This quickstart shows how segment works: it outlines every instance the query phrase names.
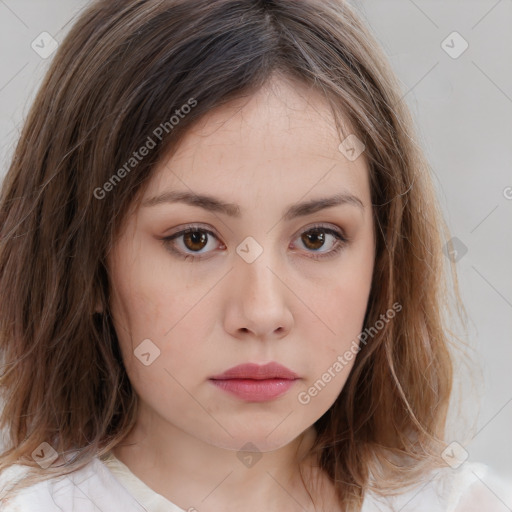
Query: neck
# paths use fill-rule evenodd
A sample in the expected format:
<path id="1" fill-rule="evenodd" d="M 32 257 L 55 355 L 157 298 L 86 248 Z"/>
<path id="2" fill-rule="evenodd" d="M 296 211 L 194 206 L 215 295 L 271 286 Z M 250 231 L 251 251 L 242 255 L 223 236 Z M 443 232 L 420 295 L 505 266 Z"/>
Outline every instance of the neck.
<path id="1" fill-rule="evenodd" d="M 153 418 L 143 421 L 139 419 L 133 429 L 123 442 L 112 450 L 115 456 L 122 462 L 140 479 L 156 492 L 186 511 L 196 509 L 202 512 L 218 511 L 231 512 L 243 510 L 248 512 L 265 510 L 269 512 L 281 510 L 313 511 L 319 504 L 317 498 L 313 503 L 310 493 L 313 477 L 322 483 L 323 487 L 319 500 L 334 496 L 332 487 L 326 481 L 312 456 L 308 454 L 317 434 L 312 426 L 287 445 L 276 450 L 263 453 L 239 452 L 218 447 L 200 440 L 164 421 Z"/>

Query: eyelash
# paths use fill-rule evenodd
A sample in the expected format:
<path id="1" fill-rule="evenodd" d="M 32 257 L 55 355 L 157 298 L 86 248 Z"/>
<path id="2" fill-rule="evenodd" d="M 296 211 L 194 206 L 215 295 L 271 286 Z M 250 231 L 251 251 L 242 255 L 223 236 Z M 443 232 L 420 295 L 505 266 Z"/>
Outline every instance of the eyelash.
<path id="1" fill-rule="evenodd" d="M 210 230 L 199 226 L 191 225 L 185 229 L 166 237 L 160 239 L 167 250 L 185 260 L 190 260 L 190 262 L 198 261 L 206 258 L 209 256 L 195 256 L 191 254 L 185 254 L 173 247 L 172 242 L 176 239 L 187 234 L 199 232 L 208 234 L 217 239 L 218 239 L 217 235 Z M 333 235 L 337 239 L 334 248 L 326 253 L 321 253 L 315 254 L 314 251 L 310 257 L 315 260 L 320 260 L 333 257 L 339 253 L 349 241 L 347 237 L 340 231 L 321 225 L 314 225 L 299 234 L 299 236 L 311 232 L 318 232 L 318 231 Z"/>

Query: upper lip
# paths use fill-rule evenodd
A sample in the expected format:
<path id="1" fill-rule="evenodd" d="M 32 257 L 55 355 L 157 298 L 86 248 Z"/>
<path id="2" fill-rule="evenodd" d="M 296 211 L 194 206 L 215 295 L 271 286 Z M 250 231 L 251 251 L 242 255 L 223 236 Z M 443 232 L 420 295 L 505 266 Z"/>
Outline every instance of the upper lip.
<path id="1" fill-rule="evenodd" d="M 210 378 L 214 380 L 235 379 L 251 379 L 260 380 L 280 378 L 283 379 L 295 379 L 299 377 L 294 372 L 280 364 L 273 362 L 262 365 L 251 363 L 242 364 L 231 368 L 220 374 Z"/>

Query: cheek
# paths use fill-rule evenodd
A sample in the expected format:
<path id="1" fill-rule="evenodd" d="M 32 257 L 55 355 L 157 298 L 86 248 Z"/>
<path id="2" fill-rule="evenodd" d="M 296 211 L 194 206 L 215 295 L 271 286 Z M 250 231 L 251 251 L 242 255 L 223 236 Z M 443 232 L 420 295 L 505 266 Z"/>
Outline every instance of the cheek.
<path id="1" fill-rule="evenodd" d="M 310 295 L 310 301 L 322 322 L 304 322 L 302 327 L 307 331 L 305 337 L 310 345 L 309 350 L 314 351 L 315 357 L 311 359 L 312 379 L 333 382 L 328 386 L 330 390 L 323 395 L 328 400 L 327 395 L 332 394 L 332 400 L 341 389 L 354 363 L 358 352 L 359 336 L 363 328 L 363 324 L 368 302 L 373 271 L 373 254 L 371 244 L 361 244 L 360 248 L 349 253 L 337 272 L 333 272 L 330 280 L 315 288 L 314 295 Z M 325 375 L 330 369 L 331 375 Z M 332 374 L 337 375 L 334 379 Z"/>
<path id="2" fill-rule="evenodd" d="M 307 330 L 304 337 L 308 341 L 310 353 L 314 353 L 314 358 L 311 358 L 311 364 L 314 369 L 314 378 L 318 378 L 336 361 L 338 357 L 351 349 L 357 354 L 358 337 L 362 329 L 367 303 L 367 290 L 359 287 L 352 289 L 346 284 L 342 287 L 335 287 L 324 293 L 321 302 L 315 302 L 322 314 L 322 322 L 314 324 L 304 322 L 303 329 Z M 349 355 L 349 359 L 344 364 L 343 375 L 352 367 L 355 356 Z"/>
<path id="3" fill-rule="evenodd" d="M 150 247 L 144 246 L 137 249 L 137 256 L 133 259 L 126 257 L 120 266 L 115 269 L 114 281 L 117 287 L 114 302 L 117 307 L 119 321 L 123 320 L 130 328 L 134 343 L 145 338 L 153 338 L 163 343 L 172 334 L 173 330 L 184 324 L 183 320 L 194 307 L 199 303 L 204 292 L 203 287 L 198 283 L 194 283 L 189 272 L 183 272 L 182 268 L 174 264 L 165 250 L 154 244 Z"/>
<path id="4" fill-rule="evenodd" d="M 339 342 L 358 335 L 362 327 L 369 297 L 373 269 L 371 260 L 365 262 L 355 256 L 345 263 L 339 272 L 334 272 L 325 286 L 317 288 L 311 302 L 328 329 L 327 332 Z"/>
<path id="5" fill-rule="evenodd" d="M 203 298 L 208 289 L 198 284 L 191 284 L 186 273 L 173 271 L 171 265 L 158 267 L 157 273 L 154 260 L 140 258 L 145 264 L 132 263 L 117 267 L 114 276 L 117 287 L 113 295 L 112 308 L 115 329 L 117 333 L 126 370 L 135 389 L 144 396 L 163 386 L 167 390 L 179 391 L 179 387 L 170 375 L 174 375 L 184 386 L 193 374 L 189 368 L 197 368 L 201 362 L 200 341 L 208 338 L 208 323 L 206 317 L 208 313 L 208 302 Z"/>
<path id="6" fill-rule="evenodd" d="M 369 287 L 358 278 L 343 280 L 343 285 L 334 286 L 320 295 L 315 303 L 324 316 L 323 323 L 303 322 L 304 335 L 308 345 L 305 352 L 312 355 L 308 360 L 307 378 L 297 396 L 298 403 L 305 407 L 304 412 L 310 415 L 320 417 L 334 402 L 343 388 L 357 357 L 360 345 L 358 337 L 361 332 L 366 310 Z"/>

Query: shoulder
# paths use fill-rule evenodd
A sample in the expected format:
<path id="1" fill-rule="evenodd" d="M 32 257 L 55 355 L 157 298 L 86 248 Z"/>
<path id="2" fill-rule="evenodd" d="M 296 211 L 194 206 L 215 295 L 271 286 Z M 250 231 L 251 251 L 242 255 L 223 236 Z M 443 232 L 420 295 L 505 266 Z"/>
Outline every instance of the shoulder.
<path id="1" fill-rule="evenodd" d="M 9 488 L 27 472 L 27 467 L 22 465 L 13 465 L 0 474 L 0 509 L 4 512 L 25 512 L 29 510 L 36 510 L 40 512 L 59 512 L 63 510 L 77 512 L 91 512 L 99 510 L 123 510 L 123 512 L 144 512 L 144 508 L 140 505 L 114 477 L 108 468 L 96 457 L 88 464 L 81 469 L 67 475 L 47 479 L 29 486 L 19 491 L 11 497 L 7 498 L 5 496 Z"/>
<path id="2" fill-rule="evenodd" d="M 474 477 L 469 485 L 460 494 L 455 512 L 480 512 L 485 510 L 487 512 L 504 512 L 509 511 L 512 507 L 512 476 L 503 477 L 499 475 L 488 467 L 482 464 L 475 464 L 471 471 Z"/>
<path id="3" fill-rule="evenodd" d="M 449 467 L 439 469 L 426 476 L 424 481 L 400 495 L 392 497 L 378 497 L 372 494 L 368 495 L 364 502 L 362 512 L 386 512 L 390 511 L 413 512 L 506 512 L 512 505 L 512 481 L 499 476 L 487 466 L 483 464 L 466 462 L 456 470 Z"/>

